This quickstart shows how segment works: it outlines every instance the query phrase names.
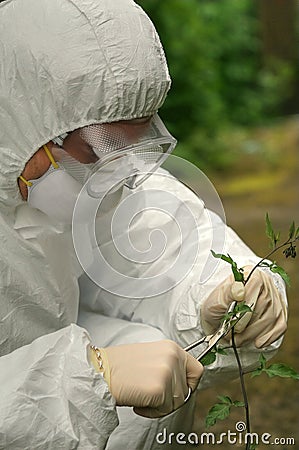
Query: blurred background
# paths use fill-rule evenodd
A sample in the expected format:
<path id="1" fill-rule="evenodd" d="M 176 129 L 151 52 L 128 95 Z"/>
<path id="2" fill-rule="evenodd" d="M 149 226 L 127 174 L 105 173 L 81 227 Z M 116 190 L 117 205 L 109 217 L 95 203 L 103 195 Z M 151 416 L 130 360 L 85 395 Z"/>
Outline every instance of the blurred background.
<path id="1" fill-rule="evenodd" d="M 294 219 L 299 225 L 299 179 L 298 175 L 299 157 L 299 65 L 298 26 L 299 0 L 139 0 L 140 4 L 153 20 L 165 49 L 173 82 L 171 91 L 160 113 L 172 133 L 180 141 L 175 154 L 193 162 L 211 179 L 223 202 L 228 224 L 233 227 L 249 246 L 259 255 L 264 255 L 269 251 L 264 222 L 265 212 L 269 213 L 275 229 L 287 235 L 290 223 Z M 292 446 L 282 444 L 275 447 L 280 449 L 299 448 L 299 407 L 298 382 L 288 379 L 276 378 L 270 379 L 264 376 L 252 379 L 246 376 L 251 408 L 252 429 L 258 433 L 270 433 L 273 437 L 294 437 L 297 443 Z M 291 277 L 291 285 L 288 290 L 290 306 L 289 327 L 283 344 L 273 362 L 283 362 L 292 366 L 299 372 L 298 342 L 299 298 L 299 260 L 287 260 L 280 254 L 274 257 L 278 263 L 285 267 Z M 200 433 L 206 431 L 204 420 L 209 409 L 216 401 L 217 395 L 223 394 L 231 396 L 233 400 L 241 399 L 238 383 L 208 390 L 199 396 L 194 431 Z M 236 410 L 231 417 L 210 429 L 217 433 L 235 429 L 235 423 L 243 418 L 241 411 Z M 227 444 L 221 444 L 223 449 L 232 447 Z M 259 449 L 269 448 L 260 444 Z"/>

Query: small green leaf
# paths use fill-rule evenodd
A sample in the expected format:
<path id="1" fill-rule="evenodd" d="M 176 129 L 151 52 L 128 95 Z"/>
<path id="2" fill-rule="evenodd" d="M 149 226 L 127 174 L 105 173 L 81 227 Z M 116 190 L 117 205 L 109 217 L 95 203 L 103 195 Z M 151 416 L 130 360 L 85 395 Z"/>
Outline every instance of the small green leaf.
<path id="1" fill-rule="evenodd" d="M 227 351 L 223 348 L 218 346 L 215 348 L 216 352 L 217 353 L 221 355 L 226 355 L 224 356 L 228 355 Z"/>
<path id="2" fill-rule="evenodd" d="M 299 378 L 299 374 L 291 367 L 282 363 L 274 363 L 264 370 L 267 375 L 271 378 L 275 376 L 277 376 L 285 378 L 290 378 L 298 380 Z"/>
<path id="3" fill-rule="evenodd" d="M 264 371 L 264 369 L 258 368 L 256 369 L 255 370 L 251 372 L 251 378 L 253 378 L 257 376 L 260 376 Z"/>
<path id="4" fill-rule="evenodd" d="M 228 396 L 223 396 L 219 395 L 218 398 L 222 403 L 232 405 L 233 403 L 230 397 Z"/>
<path id="5" fill-rule="evenodd" d="M 271 267 L 272 265 L 273 264 L 266 261 L 261 261 L 258 265 L 261 267 Z"/>
<path id="6" fill-rule="evenodd" d="M 235 266 L 237 265 L 232 265 L 232 270 L 234 277 L 235 281 L 244 282 L 244 274 L 242 273 L 242 269 L 239 269 Z"/>
<path id="7" fill-rule="evenodd" d="M 252 312 L 252 308 L 244 302 L 240 302 L 239 304 L 238 302 L 234 309 L 234 312 L 235 314 L 240 313 Z"/>
<path id="8" fill-rule="evenodd" d="M 259 357 L 259 361 L 260 365 L 258 368 L 253 371 L 252 370 L 251 376 L 252 378 L 258 376 L 259 376 L 264 372 L 266 365 L 267 361 L 264 355 L 261 353 Z"/>
<path id="9" fill-rule="evenodd" d="M 212 249 L 211 251 L 212 255 L 216 258 L 221 259 L 230 264 L 233 264 L 234 262 L 230 256 L 229 255 L 227 256 L 223 254 L 219 254 L 215 253 Z"/>
<path id="10" fill-rule="evenodd" d="M 220 259 L 222 259 L 223 255 L 224 257 L 225 255 L 214 252 L 211 248 L 211 252 L 214 257 Z"/>
<path id="11" fill-rule="evenodd" d="M 274 239 L 275 234 L 273 229 L 272 224 L 269 217 L 268 213 L 266 213 L 266 234 L 270 240 L 271 242 L 272 247 L 274 247 L 275 246 Z"/>
<path id="12" fill-rule="evenodd" d="M 244 407 L 245 405 L 246 404 L 242 401 L 234 401 L 233 404 L 233 406 L 238 407 Z"/>
<path id="13" fill-rule="evenodd" d="M 299 227 L 297 227 L 295 234 L 295 238 L 299 237 Z"/>
<path id="14" fill-rule="evenodd" d="M 209 411 L 206 417 L 206 427 L 210 427 L 214 425 L 215 424 L 217 420 L 223 420 L 227 418 L 229 416 L 230 412 L 231 404 L 223 403 L 216 403 Z"/>
<path id="15" fill-rule="evenodd" d="M 226 313 L 222 316 L 221 321 L 222 324 L 223 322 L 232 318 L 234 314 L 234 312 L 230 312 Z"/>
<path id="16" fill-rule="evenodd" d="M 216 353 L 215 351 L 211 351 L 205 355 L 200 359 L 200 363 L 204 366 L 210 365 L 211 364 L 215 362 L 216 358 Z"/>
<path id="17" fill-rule="evenodd" d="M 211 251 L 212 255 L 216 258 L 222 259 L 224 261 L 230 264 L 233 272 L 235 281 L 239 281 L 244 282 L 244 276 L 243 272 L 245 270 L 241 268 L 239 269 L 236 263 L 228 253 L 227 255 L 215 253 L 212 249 Z"/>
<path id="18" fill-rule="evenodd" d="M 278 266 L 275 264 L 273 264 L 270 268 L 270 270 L 274 273 L 278 273 L 289 287 L 290 284 L 290 278 L 286 272 L 282 267 Z"/>
<path id="19" fill-rule="evenodd" d="M 260 367 L 255 370 L 251 373 L 251 377 L 259 376 L 263 372 L 267 374 L 270 378 L 277 376 L 285 378 L 290 378 L 298 380 L 299 378 L 299 374 L 291 367 L 282 363 L 275 363 L 273 364 L 268 367 L 266 367 L 266 359 L 262 353 L 259 358 L 260 366 Z"/>
<path id="20" fill-rule="evenodd" d="M 216 422 L 218 420 L 222 420 L 226 419 L 229 415 L 230 414 L 230 410 L 232 406 L 237 407 L 244 407 L 244 402 L 238 401 L 232 401 L 232 399 L 228 396 L 217 396 L 220 401 L 220 402 L 215 404 L 209 411 L 206 417 L 206 426 L 208 427 L 213 426 Z"/>
<path id="21" fill-rule="evenodd" d="M 249 447 L 249 450 L 253 450 L 257 449 L 258 445 L 257 443 L 251 443 Z"/>
<path id="22" fill-rule="evenodd" d="M 290 226 L 289 231 L 289 239 L 292 239 L 294 237 L 295 233 L 295 222 L 293 221 Z"/>
<path id="23" fill-rule="evenodd" d="M 262 352 L 259 357 L 260 367 L 262 369 L 264 369 L 266 365 L 267 360 L 266 359 L 264 355 L 263 354 Z"/>

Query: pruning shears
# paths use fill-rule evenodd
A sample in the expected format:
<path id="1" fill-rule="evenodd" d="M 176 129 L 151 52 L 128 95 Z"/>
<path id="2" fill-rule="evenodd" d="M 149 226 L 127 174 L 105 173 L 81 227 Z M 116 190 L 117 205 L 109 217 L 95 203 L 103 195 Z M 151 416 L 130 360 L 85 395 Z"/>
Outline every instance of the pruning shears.
<path id="1" fill-rule="evenodd" d="M 203 336 L 203 337 L 195 341 L 183 349 L 186 351 L 189 351 L 200 345 L 204 343 L 208 343 L 207 347 L 195 358 L 199 361 L 208 353 L 212 350 L 219 341 L 221 339 L 229 333 L 233 327 L 244 315 L 239 313 L 232 314 L 238 301 L 233 301 L 229 306 L 226 313 L 225 318 L 222 322 L 218 329 L 212 334 Z"/>

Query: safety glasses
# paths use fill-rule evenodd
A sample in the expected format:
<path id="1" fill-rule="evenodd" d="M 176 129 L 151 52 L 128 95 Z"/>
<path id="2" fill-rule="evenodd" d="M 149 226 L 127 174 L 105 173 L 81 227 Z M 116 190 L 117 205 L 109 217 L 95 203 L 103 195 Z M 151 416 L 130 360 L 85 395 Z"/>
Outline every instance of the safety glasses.
<path id="1" fill-rule="evenodd" d="M 148 121 L 144 122 L 125 121 L 106 124 L 100 124 L 88 126 L 81 129 L 80 134 L 81 138 L 85 140 L 99 159 L 93 168 L 92 173 L 96 172 L 108 165 L 117 167 L 118 163 L 123 166 L 127 163 L 127 169 L 130 168 L 129 173 L 128 170 L 124 170 L 125 178 L 125 185 L 131 189 L 134 189 L 144 182 L 151 174 L 157 170 L 167 157 L 175 148 L 177 141 L 168 131 L 158 114 L 154 114 Z M 119 171 L 119 176 L 122 176 L 121 171 Z M 112 165 L 111 161 L 115 161 Z"/>

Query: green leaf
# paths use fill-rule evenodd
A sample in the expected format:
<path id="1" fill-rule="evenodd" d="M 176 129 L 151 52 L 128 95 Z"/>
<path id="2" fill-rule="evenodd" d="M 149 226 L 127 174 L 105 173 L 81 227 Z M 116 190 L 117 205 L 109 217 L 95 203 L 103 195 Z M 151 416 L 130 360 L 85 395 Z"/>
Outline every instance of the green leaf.
<path id="1" fill-rule="evenodd" d="M 234 312 L 228 312 L 224 314 L 221 319 L 221 323 L 223 323 L 223 322 L 232 318 L 234 314 Z"/>
<path id="2" fill-rule="evenodd" d="M 211 351 L 205 355 L 200 359 L 200 363 L 204 366 L 210 365 L 211 364 L 215 362 L 216 358 L 216 353 L 215 351 Z"/>
<path id="3" fill-rule="evenodd" d="M 258 368 L 256 369 L 255 370 L 251 372 L 251 378 L 253 378 L 257 376 L 260 376 L 264 371 L 264 369 Z"/>
<path id="4" fill-rule="evenodd" d="M 281 266 L 276 266 L 278 265 L 274 264 L 270 266 L 270 270 L 274 273 L 278 273 L 289 287 L 290 284 L 290 278 L 286 272 Z"/>
<path id="5" fill-rule="evenodd" d="M 282 363 L 275 363 L 264 369 L 264 372 L 271 378 L 277 376 L 285 378 L 290 378 L 294 379 L 299 380 L 299 374 L 291 367 Z"/>
<path id="6" fill-rule="evenodd" d="M 227 256 L 223 254 L 219 254 L 215 253 L 212 249 L 211 251 L 212 255 L 216 258 L 221 259 L 230 264 L 233 264 L 234 262 L 233 260 L 229 255 Z"/>
<path id="7" fill-rule="evenodd" d="M 233 260 L 229 254 L 226 255 L 222 254 L 215 253 L 212 249 L 211 251 L 212 255 L 216 258 L 221 259 L 226 262 L 230 264 L 233 272 L 235 281 L 239 281 L 244 282 L 244 277 L 243 273 L 244 269 L 240 268 L 240 270 L 237 266 L 237 263 Z"/>
<path id="8" fill-rule="evenodd" d="M 299 227 L 297 227 L 295 234 L 295 238 L 297 238 L 299 235 Z"/>
<path id="9" fill-rule="evenodd" d="M 222 403 L 232 405 L 233 403 L 230 397 L 228 396 L 223 396 L 219 395 L 218 398 Z"/>
<path id="10" fill-rule="evenodd" d="M 249 450 L 255 450 L 258 446 L 258 444 L 256 443 L 251 443 L 249 447 Z"/>
<path id="11" fill-rule="evenodd" d="M 260 365 L 258 368 L 253 371 L 252 370 L 251 376 L 252 378 L 258 376 L 259 376 L 264 372 L 266 365 L 267 360 L 266 359 L 262 353 L 261 353 L 259 357 L 259 361 Z"/>
<path id="12" fill-rule="evenodd" d="M 242 273 L 242 269 L 239 269 L 235 266 L 237 265 L 232 265 L 232 270 L 234 277 L 235 281 L 243 282 L 244 280 L 244 274 Z"/>
<path id="13" fill-rule="evenodd" d="M 294 237 L 295 233 L 295 222 L 293 221 L 290 226 L 289 231 L 289 239 L 292 239 Z"/>
<path id="14" fill-rule="evenodd" d="M 215 349 L 217 351 L 215 352 L 221 355 L 225 355 L 225 356 L 229 354 L 227 352 L 224 348 L 220 347 L 217 346 Z"/>
<path id="15" fill-rule="evenodd" d="M 251 373 L 251 377 L 255 377 L 260 375 L 264 372 L 265 373 L 271 378 L 275 376 L 278 376 L 284 378 L 290 378 L 298 380 L 299 378 L 299 374 L 291 367 L 282 363 L 275 363 L 271 365 L 268 367 L 266 367 L 266 359 L 262 353 L 261 353 L 259 358 L 260 366 L 260 367 L 255 370 Z"/>
<path id="16" fill-rule="evenodd" d="M 273 264 L 266 261 L 262 261 L 258 264 L 260 268 L 261 267 L 271 267 L 272 265 Z"/>
<path id="17" fill-rule="evenodd" d="M 209 411 L 206 417 L 206 427 L 210 427 L 214 425 L 215 424 L 217 420 L 223 420 L 227 418 L 229 416 L 230 412 L 231 404 L 225 403 L 216 403 Z"/>
<path id="18" fill-rule="evenodd" d="M 266 359 L 264 355 L 263 354 L 262 352 L 259 357 L 260 367 L 261 369 L 265 368 L 267 360 Z"/>
<path id="19" fill-rule="evenodd" d="M 233 406 L 238 407 L 244 407 L 245 405 L 246 404 L 242 401 L 234 401 L 233 404 Z"/>
<path id="20" fill-rule="evenodd" d="M 234 314 L 241 313 L 252 312 L 252 308 L 244 302 L 238 302 L 234 309 Z"/>
<path id="21" fill-rule="evenodd" d="M 209 411 L 206 417 L 206 426 L 208 427 L 213 426 L 216 422 L 218 420 L 223 420 L 227 418 L 229 416 L 230 412 L 232 406 L 237 407 L 244 407 L 244 402 L 238 401 L 232 401 L 232 399 L 228 396 L 217 396 L 220 401 L 220 402 L 215 404 Z"/>
<path id="22" fill-rule="evenodd" d="M 272 247 L 275 247 L 275 243 L 274 238 L 275 234 L 273 229 L 272 224 L 269 217 L 268 213 L 266 213 L 266 235 L 267 235 L 271 242 Z"/>

